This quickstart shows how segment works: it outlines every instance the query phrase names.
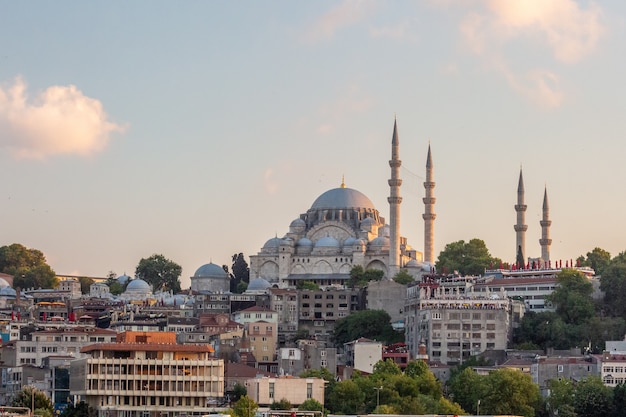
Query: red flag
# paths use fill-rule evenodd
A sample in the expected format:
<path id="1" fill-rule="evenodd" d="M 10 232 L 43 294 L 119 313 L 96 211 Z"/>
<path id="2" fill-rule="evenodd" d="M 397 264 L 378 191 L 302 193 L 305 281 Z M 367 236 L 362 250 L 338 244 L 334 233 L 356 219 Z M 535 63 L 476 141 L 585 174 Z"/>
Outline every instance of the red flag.
<path id="1" fill-rule="evenodd" d="M 11 320 L 15 320 L 15 313 L 13 310 L 11 313 Z"/>

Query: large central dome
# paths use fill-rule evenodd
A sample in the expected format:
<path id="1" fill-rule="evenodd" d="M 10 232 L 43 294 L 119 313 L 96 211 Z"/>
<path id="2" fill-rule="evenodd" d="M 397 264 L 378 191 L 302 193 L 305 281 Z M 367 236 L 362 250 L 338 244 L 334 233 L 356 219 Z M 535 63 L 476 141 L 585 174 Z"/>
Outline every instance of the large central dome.
<path id="1" fill-rule="evenodd" d="M 312 210 L 321 209 L 347 209 L 362 208 L 376 210 L 374 205 L 370 199 L 362 193 L 354 189 L 348 188 L 337 188 L 326 191 L 316 199 L 311 207 Z"/>

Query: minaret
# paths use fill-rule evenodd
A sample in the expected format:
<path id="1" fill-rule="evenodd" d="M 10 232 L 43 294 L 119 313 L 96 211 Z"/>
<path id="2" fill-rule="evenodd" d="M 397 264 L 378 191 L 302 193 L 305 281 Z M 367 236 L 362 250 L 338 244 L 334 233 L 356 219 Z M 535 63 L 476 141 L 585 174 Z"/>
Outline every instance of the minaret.
<path id="1" fill-rule="evenodd" d="M 424 261 L 434 264 L 434 222 L 436 218 L 434 207 L 436 200 L 434 196 L 434 189 L 436 184 L 433 180 L 433 167 L 430 144 L 429 143 L 426 165 L 426 180 L 423 184 L 425 189 L 425 197 L 422 199 L 425 206 L 425 212 L 422 216 L 424 220 Z"/>
<path id="2" fill-rule="evenodd" d="M 515 206 L 515 210 L 517 213 L 517 222 L 514 226 L 514 230 L 516 231 L 516 250 L 515 248 L 516 259 L 520 258 L 521 253 L 521 260 L 524 261 L 526 255 L 525 248 L 525 233 L 528 227 L 525 223 L 525 214 L 527 206 L 524 202 L 524 186 L 523 181 L 522 170 L 520 167 L 520 171 L 517 194 L 517 203 Z"/>
<path id="3" fill-rule="evenodd" d="M 400 194 L 400 187 L 402 183 L 400 176 L 401 161 L 399 158 L 399 143 L 396 120 L 394 118 L 394 126 L 392 138 L 392 154 L 389 163 L 391 170 L 391 178 L 388 182 L 390 189 L 390 196 L 388 200 L 390 207 L 390 242 L 389 265 L 389 280 L 400 270 L 400 205 L 402 201 Z"/>
<path id="4" fill-rule="evenodd" d="M 550 237 L 550 232 L 551 220 L 549 220 L 549 207 L 547 193 L 547 186 L 544 191 L 543 208 L 542 207 L 543 214 L 542 219 L 540 223 L 542 230 L 542 236 L 539 242 L 541 246 L 541 257 L 544 262 L 550 261 L 550 247 L 552 240 Z"/>

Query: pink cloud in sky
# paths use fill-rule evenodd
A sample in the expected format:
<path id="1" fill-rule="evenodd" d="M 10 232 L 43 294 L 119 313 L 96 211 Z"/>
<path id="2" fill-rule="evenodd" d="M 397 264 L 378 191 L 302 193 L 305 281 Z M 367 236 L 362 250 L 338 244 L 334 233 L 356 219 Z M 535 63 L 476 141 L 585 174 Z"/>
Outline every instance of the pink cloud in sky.
<path id="1" fill-rule="evenodd" d="M 369 0 L 344 0 L 314 21 L 312 25 L 306 30 L 304 37 L 306 41 L 313 43 L 332 39 L 338 31 L 345 28 L 356 24 L 368 18 L 373 15 L 376 9 L 376 3 Z"/>
<path id="2" fill-rule="evenodd" d="M 51 86 L 30 100 L 28 95 L 26 82 L 18 76 L 12 84 L 7 87 L 0 86 L 0 147 L 9 150 L 14 157 L 38 159 L 64 154 L 89 155 L 102 150 L 107 146 L 111 133 L 124 131 L 124 127 L 109 121 L 100 101 L 86 96 L 75 86 Z"/>

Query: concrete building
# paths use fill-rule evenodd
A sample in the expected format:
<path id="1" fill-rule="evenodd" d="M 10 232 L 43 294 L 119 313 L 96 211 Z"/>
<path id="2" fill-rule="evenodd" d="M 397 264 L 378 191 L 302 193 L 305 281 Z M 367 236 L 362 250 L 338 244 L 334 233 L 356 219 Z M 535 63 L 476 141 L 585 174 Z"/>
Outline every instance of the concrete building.
<path id="1" fill-rule="evenodd" d="M 324 390 L 325 380 L 318 378 L 305 378 L 283 377 L 278 378 L 262 377 L 249 379 L 246 384 L 247 388 L 247 395 L 262 407 L 267 407 L 274 403 L 286 398 L 292 405 L 296 407 L 309 399 L 314 399 L 324 405 Z"/>
<path id="2" fill-rule="evenodd" d="M 405 316 L 404 312 L 406 293 L 406 286 L 398 283 L 392 280 L 382 280 L 380 281 L 372 281 L 368 283 L 367 288 L 366 304 L 368 310 L 384 310 L 389 314 L 391 322 L 395 329 L 400 331 L 404 331 L 404 322 Z"/>
<path id="3" fill-rule="evenodd" d="M 293 338 L 296 334 L 298 330 L 298 322 L 299 292 L 294 289 L 289 289 L 269 288 L 270 302 L 270 309 L 278 313 L 278 326 L 279 344 L 281 345 L 285 343 L 287 339 Z"/>
<path id="4" fill-rule="evenodd" d="M 37 330 L 23 335 L 23 339 L 12 341 L 2 346 L 2 359 L 7 366 L 14 366 L 27 365 L 42 366 L 43 359 L 50 356 L 72 356 L 76 358 L 82 357 L 81 350 L 85 345 L 96 343 L 110 343 L 115 341 L 117 333 L 113 330 L 90 327 L 64 327 Z"/>
<path id="5" fill-rule="evenodd" d="M 354 311 L 359 311 L 364 309 L 363 293 L 356 289 L 341 289 L 329 288 L 326 290 L 301 290 L 300 293 L 298 310 L 300 315 L 298 328 L 302 331 L 306 331 L 309 335 L 319 337 L 331 335 L 334 329 L 335 322 L 340 319 L 346 317 Z"/>
<path id="6" fill-rule="evenodd" d="M 356 370 L 370 374 L 373 373 L 375 364 L 381 360 L 382 360 L 383 346 L 381 342 L 376 341 L 365 338 L 361 338 L 344 344 L 344 352 L 346 359 L 346 365 L 351 366 Z"/>
<path id="7" fill-rule="evenodd" d="M 102 343 L 85 346 L 81 351 L 91 357 L 71 362 L 71 392 L 91 406 L 97 408 L 99 417 L 153 417 L 200 416 L 213 411 L 212 399 L 224 397 L 224 361 L 211 357 L 213 350 L 209 345 L 184 345 L 176 344 L 176 334 L 167 332 L 127 332 L 120 335 L 117 343 Z"/>
<path id="8" fill-rule="evenodd" d="M 524 314 L 523 302 L 509 299 L 505 291 L 478 293 L 474 292 L 471 287 L 448 288 L 444 289 L 435 282 L 426 282 L 407 288 L 407 313 L 406 342 L 412 356 L 417 357 L 419 344 L 423 342 L 426 346 L 430 360 L 452 365 L 461 363 L 465 360 L 486 350 L 506 349 L 514 328 Z"/>

